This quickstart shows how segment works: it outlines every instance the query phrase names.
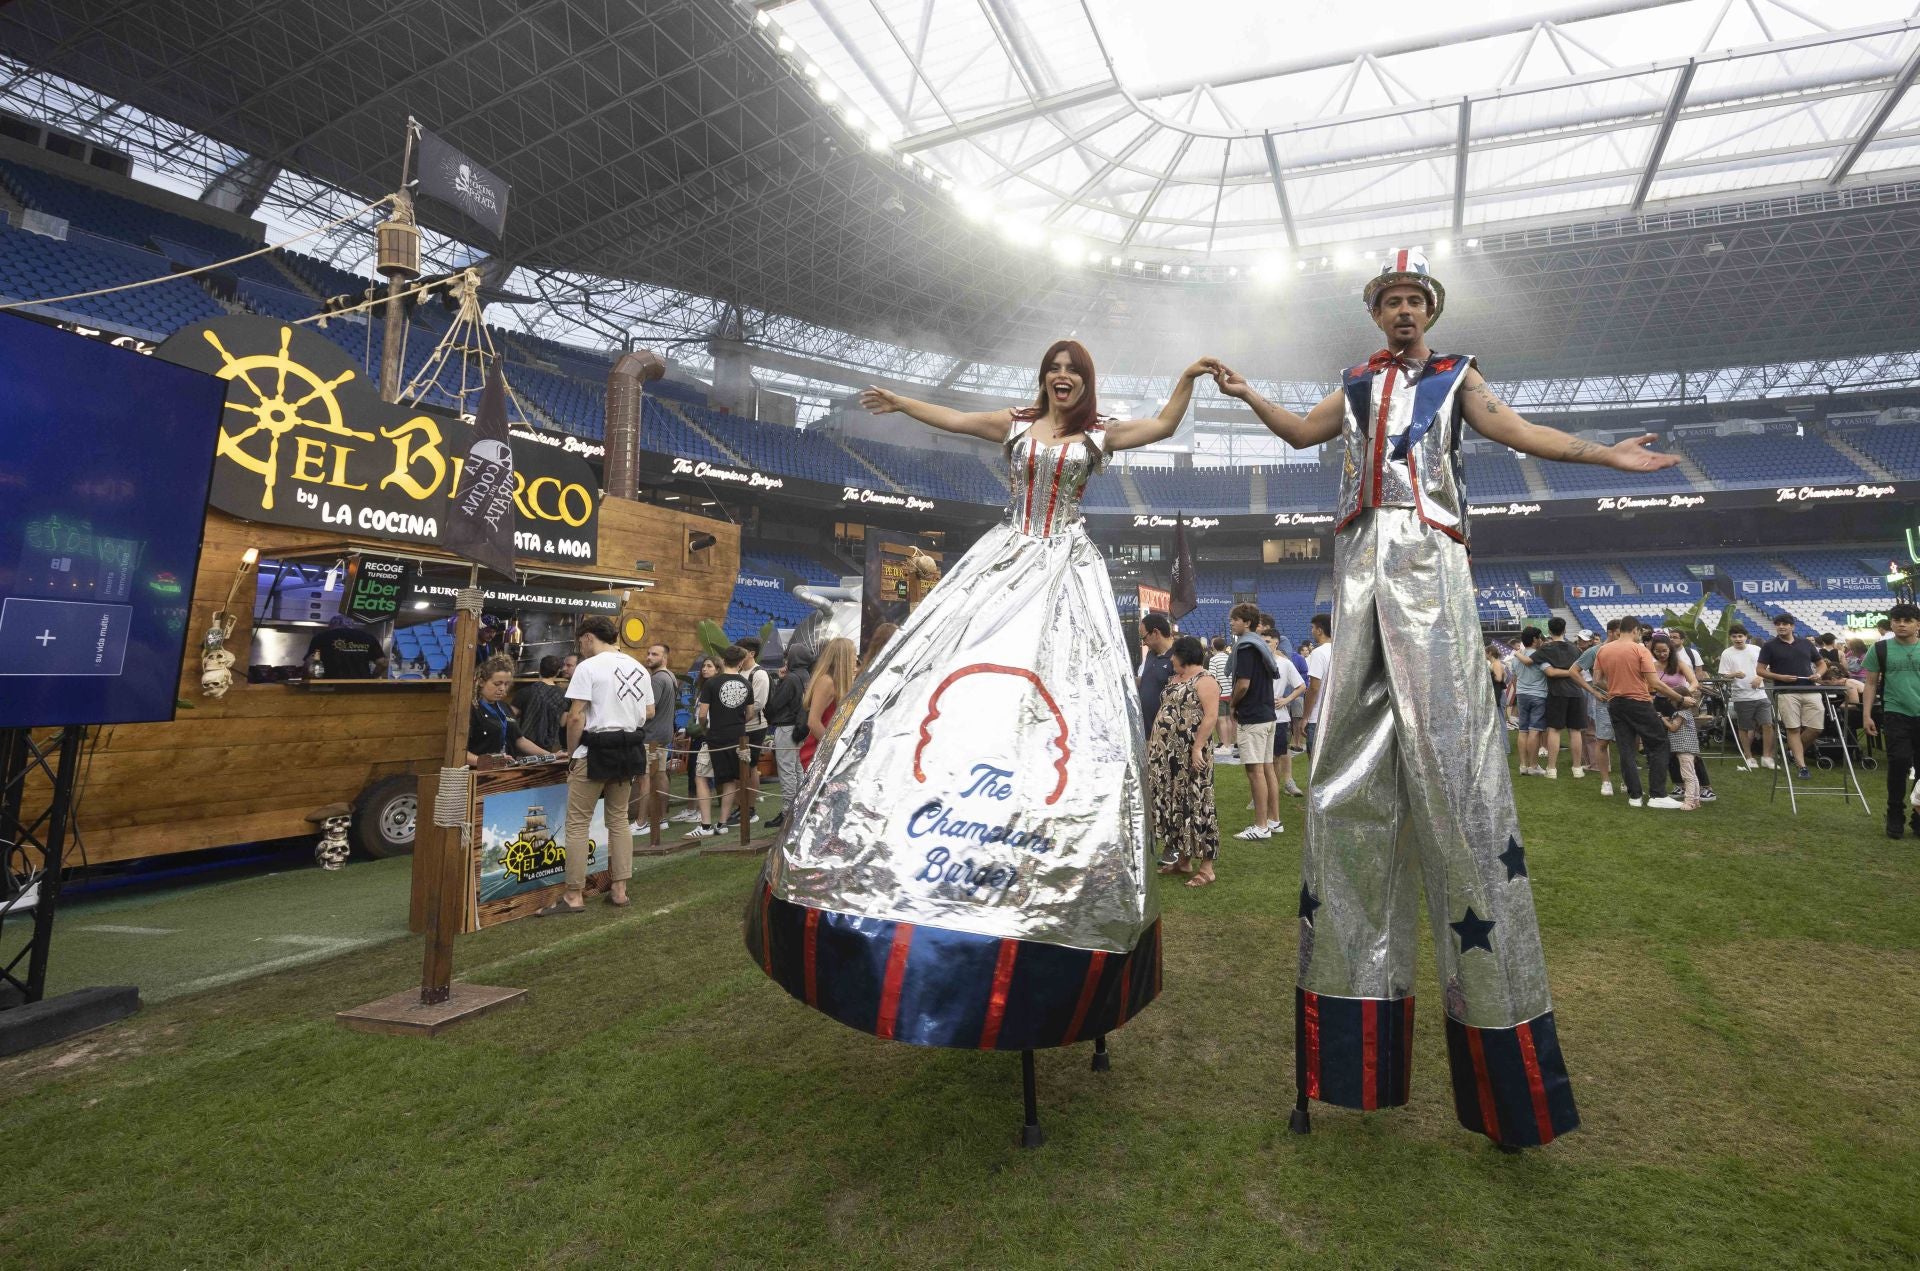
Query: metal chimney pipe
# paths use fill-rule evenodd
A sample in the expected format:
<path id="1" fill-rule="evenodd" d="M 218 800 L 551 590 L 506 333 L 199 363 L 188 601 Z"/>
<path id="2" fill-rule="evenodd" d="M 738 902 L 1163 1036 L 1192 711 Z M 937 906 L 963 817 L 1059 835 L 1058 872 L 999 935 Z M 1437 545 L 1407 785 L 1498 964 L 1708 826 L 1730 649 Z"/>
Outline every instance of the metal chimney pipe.
<path id="1" fill-rule="evenodd" d="M 604 483 L 608 497 L 635 500 L 638 494 L 639 462 L 644 384 L 664 378 L 666 367 L 661 358 L 650 350 L 640 349 L 621 356 L 609 372 L 606 389 Z"/>

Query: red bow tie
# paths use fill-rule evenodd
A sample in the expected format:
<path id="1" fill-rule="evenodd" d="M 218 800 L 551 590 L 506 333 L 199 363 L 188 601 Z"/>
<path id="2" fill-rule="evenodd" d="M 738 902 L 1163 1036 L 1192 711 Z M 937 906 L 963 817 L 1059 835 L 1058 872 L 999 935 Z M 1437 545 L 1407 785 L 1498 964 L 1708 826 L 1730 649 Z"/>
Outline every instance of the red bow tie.
<path id="1" fill-rule="evenodd" d="M 1412 357 L 1397 356 L 1387 349 L 1382 349 L 1371 356 L 1366 364 L 1366 371 L 1377 373 L 1395 366 L 1404 373 L 1412 373 L 1420 369 L 1421 363 Z"/>

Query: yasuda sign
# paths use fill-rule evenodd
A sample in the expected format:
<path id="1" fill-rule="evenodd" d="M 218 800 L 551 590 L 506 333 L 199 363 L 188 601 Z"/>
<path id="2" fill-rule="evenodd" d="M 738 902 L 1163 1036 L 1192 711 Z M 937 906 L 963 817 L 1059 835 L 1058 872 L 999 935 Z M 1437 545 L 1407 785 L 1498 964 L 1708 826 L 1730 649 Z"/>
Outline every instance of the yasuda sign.
<path id="1" fill-rule="evenodd" d="M 472 425 L 458 417 L 382 401 L 373 382 L 334 343 L 304 327 L 253 316 L 236 316 L 194 324 L 162 343 L 156 356 L 218 375 L 230 382 L 209 497 L 212 506 L 246 520 L 406 542 L 438 544 L 471 442 Z M 592 564 L 597 559 L 598 481 L 583 459 L 563 448 L 515 436 L 512 444 L 517 556 Z"/>

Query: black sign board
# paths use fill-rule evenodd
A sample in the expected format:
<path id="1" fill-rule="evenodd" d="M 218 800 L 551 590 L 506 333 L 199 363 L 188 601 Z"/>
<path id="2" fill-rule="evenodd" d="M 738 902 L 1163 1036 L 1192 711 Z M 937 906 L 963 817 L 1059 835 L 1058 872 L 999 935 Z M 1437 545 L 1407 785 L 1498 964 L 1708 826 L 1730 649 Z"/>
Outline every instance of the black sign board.
<path id="1" fill-rule="evenodd" d="M 618 616 L 622 608 L 620 597 L 543 586 L 536 584 L 482 583 L 484 612 L 503 615 L 529 610 Z M 452 614 L 456 597 L 463 584 L 453 580 L 442 581 L 422 578 L 416 572 L 409 580 L 400 602 L 402 613 L 415 614 Z"/>
<path id="2" fill-rule="evenodd" d="M 446 412 L 383 402 L 375 384 L 332 342 L 306 327 L 254 316 L 232 316 L 195 324 L 172 336 L 155 351 L 160 358 L 216 374 L 230 382 L 209 501 L 214 507 L 247 520 L 413 543 L 439 544 L 474 431 L 471 424 Z M 515 436 L 512 441 L 516 553 L 521 557 L 586 564 L 597 561 L 598 480 L 583 458 L 565 448 Z"/>
<path id="3" fill-rule="evenodd" d="M 354 621 L 364 623 L 392 620 L 398 616 L 408 587 L 407 576 L 409 565 L 404 561 L 362 555 L 355 559 L 349 570 L 343 610 Z"/>

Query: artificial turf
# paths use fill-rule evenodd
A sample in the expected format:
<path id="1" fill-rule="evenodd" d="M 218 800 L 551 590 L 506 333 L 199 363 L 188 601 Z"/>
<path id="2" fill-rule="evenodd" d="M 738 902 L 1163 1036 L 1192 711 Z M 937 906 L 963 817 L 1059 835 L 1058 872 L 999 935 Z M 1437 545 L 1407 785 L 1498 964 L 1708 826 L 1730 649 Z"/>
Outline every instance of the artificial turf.
<path id="1" fill-rule="evenodd" d="M 1920 841 L 1887 841 L 1878 815 L 1834 799 L 1768 804 L 1768 779 L 1719 763 L 1719 802 L 1693 814 L 1630 809 L 1587 781 L 1522 779 L 1517 791 L 1561 1034 L 1585 1125 L 1546 1149 L 1507 1157 L 1453 1122 L 1430 959 L 1423 959 L 1412 1106 L 1368 1115 L 1317 1107 L 1310 1138 L 1287 1134 L 1300 803 L 1288 800 L 1285 836 L 1224 848 L 1215 887 L 1163 887 L 1166 963 L 1162 998 L 1113 1038 L 1113 1071 L 1090 1073 L 1086 1045 L 1039 1055 L 1044 1149 L 1020 1151 L 1018 1058 L 885 1044 L 806 1010 L 765 979 L 741 950 L 740 915 L 759 862 L 741 857 L 680 858 L 641 877 L 633 909 L 503 926 L 459 941 L 461 978 L 530 987 L 532 1000 L 427 1042 L 347 1032 L 331 1013 L 392 991 L 418 976 L 419 943 L 400 937 L 167 999 L 122 1024 L 0 1064 L 0 1131 L 15 1166 L 0 1214 L 0 1264 L 10 1267 L 973 1266 L 1775 1266 L 1901 1264 L 1920 1259 Z M 399 925 L 405 874 L 387 866 L 341 924 L 358 933 Z M 335 879 L 313 870 L 275 897 L 279 904 L 349 907 Z M 1245 824 L 1243 774 L 1224 767 L 1218 782 L 1226 831 Z"/>

